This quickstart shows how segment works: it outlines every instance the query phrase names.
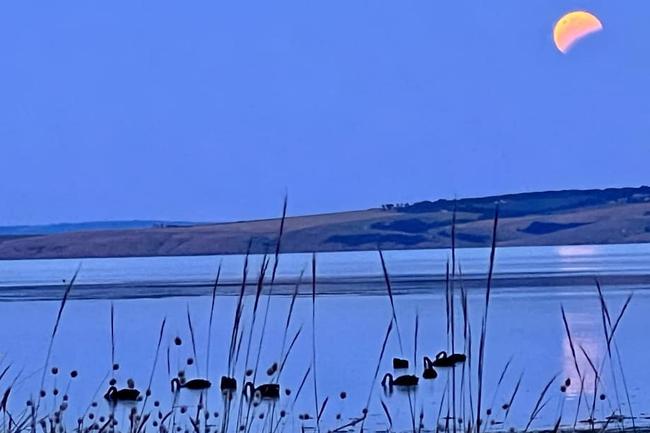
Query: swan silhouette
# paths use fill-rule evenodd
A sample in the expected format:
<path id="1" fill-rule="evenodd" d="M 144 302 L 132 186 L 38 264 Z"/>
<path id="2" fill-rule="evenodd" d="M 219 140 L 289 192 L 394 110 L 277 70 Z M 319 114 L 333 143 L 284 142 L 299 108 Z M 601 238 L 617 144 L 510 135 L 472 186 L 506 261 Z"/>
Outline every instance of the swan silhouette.
<path id="1" fill-rule="evenodd" d="M 385 386 L 391 387 L 395 386 L 402 387 L 413 387 L 418 385 L 419 378 L 414 375 L 402 375 L 394 378 L 391 373 L 386 373 L 381 382 L 382 386 L 387 387 Z"/>
<path id="2" fill-rule="evenodd" d="M 462 354 L 453 354 L 449 355 L 444 351 L 442 351 L 437 354 L 435 360 L 431 363 L 435 367 L 452 367 L 456 365 L 454 364 L 465 362 L 466 360 L 466 355 Z"/>
<path id="3" fill-rule="evenodd" d="M 393 357 L 393 368 L 396 369 L 407 369 L 409 366 L 409 362 L 407 359 L 403 359 L 395 357 L 394 359 Z"/>
<path id="4" fill-rule="evenodd" d="M 247 382 L 244 388 L 244 394 L 250 399 L 257 397 L 261 399 L 272 399 L 274 400 L 280 398 L 280 388 L 279 384 L 263 384 L 256 387 L 254 385 L 252 382 Z"/>
<path id="5" fill-rule="evenodd" d="M 237 382 L 235 378 L 233 378 L 226 376 L 221 376 L 220 388 L 222 392 L 229 391 L 236 391 L 237 387 Z"/>
<path id="6" fill-rule="evenodd" d="M 433 379 L 437 378 L 438 374 L 436 370 L 434 369 L 432 360 L 431 359 L 425 356 L 424 359 L 424 370 L 422 375 L 423 379 Z"/>
<path id="7" fill-rule="evenodd" d="M 136 401 L 140 395 L 140 391 L 136 389 L 128 388 L 118 389 L 114 386 L 110 386 L 105 395 L 104 396 L 105 399 L 112 402 L 125 401 Z"/>
<path id="8" fill-rule="evenodd" d="M 205 379 L 198 378 L 183 382 L 179 378 L 175 378 L 171 380 L 171 389 L 173 393 L 182 388 L 193 390 L 203 390 L 207 389 L 211 387 L 211 383 L 209 380 Z"/>

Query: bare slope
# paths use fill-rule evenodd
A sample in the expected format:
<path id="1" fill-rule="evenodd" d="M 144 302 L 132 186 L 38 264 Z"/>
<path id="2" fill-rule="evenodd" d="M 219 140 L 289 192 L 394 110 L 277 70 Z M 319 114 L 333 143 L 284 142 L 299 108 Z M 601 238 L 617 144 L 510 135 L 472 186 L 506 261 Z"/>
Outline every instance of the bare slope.
<path id="1" fill-rule="evenodd" d="M 365 250 L 370 249 L 443 248 L 449 246 L 450 227 L 453 208 L 457 207 L 457 238 L 459 247 L 488 246 L 491 222 L 496 204 L 500 206 L 499 244 L 505 246 L 626 243 L 650 242 L 650 187 L 601 190 L 544 192 L 451 201 L 421 202 L 408 206 L 386 210 L 378 209 L 287 218 L 283 252 Z M 279 227 L 279 220 L 260 220 L 244 222 L 135 229 L 83 231 L 24 237 L 18 236 L 0 237 L 0 259 L 182 255 L 226 254 L 243 253 L 251 239 L 253 252 L 272 251 Z"/>

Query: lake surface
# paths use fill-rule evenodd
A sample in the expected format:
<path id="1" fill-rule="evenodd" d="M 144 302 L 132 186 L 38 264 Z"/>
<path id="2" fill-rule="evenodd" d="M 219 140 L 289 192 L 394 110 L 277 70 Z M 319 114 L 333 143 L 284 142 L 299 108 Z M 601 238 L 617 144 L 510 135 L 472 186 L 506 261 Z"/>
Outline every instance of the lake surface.
<path id="1" fill-rule="evenodd" d="M 2 389 L 15 380 L 9 406 L 19 413 L 28 398 L 37 398 L 50 337 L 63 291 L 62 279 L 69 279 L 82 261 L 81 270 L 55 337 L 50 365 L 60 367 L 59 375 L 46 374 L 43 410 L 59 404 L 66 389 L 71 398 L 67 416 L 73 424 L 79 415 L 108 413 L 102 398 L 111 369 L 110 311 L 111 299 L 115 309 L 115 361 L 121 365 L 114 375 L 121 387 L 132 377 L 138 389 L 146 390 L 155 360 L 151 390 L 165 408 L 173 403 L 169 380 L 181 369 L 190 377 L 208 376 L 215 384 L 227 368 L 228 349 L 238 297 L 243 264 L 242 256 L 70 260 L 0 261 L 0 351 L 1 367 L 12 366 L 0 383 Z M 634 414 L 636 425 L 647 424 L 644 417 L 650 410 L 649 352 L 644 347 L 646 329 L 650 329 L 650 245 L 498 248 L 486 337 L 482 403 L 487 431 L 526 427 L 539 399 L 541 408 L 530 428 L 552 427 L 561 415 L 563 425 L 571 425 L 592 415 L 601 420 L 614 413 Z M 391 358 L 397 355 L 411 360 L 410 374 L 422 375 L 422 359 L 448 347 L 445 269 L 449 251 L 394 251 L 384 253 L 394 287 L 397 323 L 390 335 L 377 380 L 373 378 L 392 313 L 377 252 L 318 254 L 317 259 L 317 289 L 314 333 L 311 296 L 298 296 L 286 341 L 300 331 L 280 379 L 281 387 L 293 390 L 272 408 L 266 403 L 252 409 L 256 417 L 250 429 L 260 431 L 277 422 L 280 409 L 288 412 L 276 431 L 294 431 L 315 425 L 315 420 L 301 421 L 297 414 L 316 414 L 312 372 L 316 371 L 318 404 L 328 398 L 320 423 L 326 431 L 357 417 L 368 404 L 369 413 L 363 427 L 373 430 L 387 430 L 387 418 L 380 401 L 386 405 L 397 431 L 406 430 L 423 415 L 424 429 L 433 429 L 455 410 L 450 402 L 455 395 L 456 419 L 476 412 L 478 352 L 489 250 L 469 249 L 457 251 L 467 292 L 473 347 L 468 364 L 452 369 L 438 369 L 438 379 L 421 381 L 416 390 L 385 393 L 378 383 L 384 373 L 392 371 Z M 280 359 L 293 284 L 302 270 L 306 271 L 300 294 L 311 294 L 311 255 L 281 255 L 259 362 L 258 383 L 266 379 L 266 368 Z M 248 364 L 245 360 L 254 296 L 246 295 L 243 320 L 243 340 L 235 376 L 241 381 L 245 365 L 255 367 L 267 297 L 261 298 Z M 601 281 L 613 323 L 630 293 L 633 297 L 615 333 L 609 358 L 595 278 Z M 209 369 L 206 358 L 211 289 L 219 263 L 223 272 L 216 300 Z M 456 348 L 461 352 L 465 343 L 458 280 L 455 285 Z M 223 416 L 223 399 L 215 385 L 207 395 L 209 408 Z M 195 413 L 199 395 L 184 391 L 177 403 Z M 188 357 L 194 358 L 186 309 L 190 309 L 196 343 L 196 359 L 192 365 L 185 365 Z M 575 361 L 560 312 L 564 307 L 576 354 Z M 249 282 L 254 284 L 261 257 L 251 257 Z M 520 376 L 521 384 L 507 416 L 501 405 L 509 402 Z M 160 353 L 155 357 L 161 323 L 167 319 Z M 126 424 L 129 407 L 118 407 L 117 419 Z M 294 404 L 294 397 L 308 368 L 311 372 Z M 187 428 L 187 415 L 178 414 L 177 423 Z M 555 380 L 540 400 L 543 388 L 555 376 Z M 560 387 L 568 377 L 572 384 L 563 392 Z M 68 372 L 77 369 L 80 377 L 69 379 Z M 172 342 L 177 335 L 184 343 L 178 347 Z M 316 359 L 314 368 L 312 338 L 315 338 Z M 415 339 L 416 315 L 419 323 L 416 350 Z M 584 380 L 581 390 L 576 362 Z M 88 406 L 94 399 L 100 403 L 97 408 Z M 51 395 L 54 387 L 62 391 L 58 396 Z M 600 372 L 596 381 L 591 364 Z"/>

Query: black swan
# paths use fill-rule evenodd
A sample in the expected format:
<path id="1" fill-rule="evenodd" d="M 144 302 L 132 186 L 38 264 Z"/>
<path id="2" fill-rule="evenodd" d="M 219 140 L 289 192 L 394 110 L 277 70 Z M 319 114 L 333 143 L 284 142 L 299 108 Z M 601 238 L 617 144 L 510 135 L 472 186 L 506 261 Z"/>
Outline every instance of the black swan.
<path id="1" fill-rule="evenodd" d="M 105 399 L 112 402 L 125 401 L 136 401 L 140 395 L 140 391 L 136 389 L 126 388 L 120 389 L 118 390 L 115 386 L 111 386 L 108 390 L 104 396 Z"/>
<path id="2" fill-rule="evenodd" d="M 261 399 L 278 399 L 280 396 L 280 388 L 279 384 L 263 384 L 256 387 L 254 385 L 252 382 L 247 382 L 244 388 L 244 394 L 249 398 L 258 397 Z"/>
<path id="3" fill-rule="evenodd" d="M 435 367 L 452 367 L 456 365 L 454 364 L 465 362 L 466 360 L 466 355 L 462 354 L 455 354 L 447 355 L 446 351 L 442 351 L 437 354 L 435 360 L 431 363 Z"/>
<path id="4" fill-rule="evenodd" d="M 410 387 L 417 386 L 419 379 L 416 375 L 402 375 L 394 378 L 391 373 L 386 373 L 381 383 L 383 387 L 387 386 L 392 387 L 392 386 L 405 387 Z"/>
<path id="5" fill-rule="evenodd" d="M 422 375 L 423 379 L 433 379 L 437 378 L 438 374 L 436 370 L 434 369 L 433 364 L 430 358 L 426 357 L 424 357 L 424 370 Z"/>
<path id="6" fill-rule="evenodd" d="M 235 378 L 228 377 L 226 376 L 222 376 L 221 378 L 220 387 L 221 391 L 225 392 L 226 391 L 236 391 L 237 387 L 237 382 Z"/>
<path id="7" fill-rule="evenodd" d="M 173 393 L 182 388 L 193 390 L 203 390 L 207 389 L 211 387 L 211 382 L 206 379 L 194 379 L 187 381 L 183 382 L 178 378 L 174 378 L 171 382 L 171 389 Z"/>

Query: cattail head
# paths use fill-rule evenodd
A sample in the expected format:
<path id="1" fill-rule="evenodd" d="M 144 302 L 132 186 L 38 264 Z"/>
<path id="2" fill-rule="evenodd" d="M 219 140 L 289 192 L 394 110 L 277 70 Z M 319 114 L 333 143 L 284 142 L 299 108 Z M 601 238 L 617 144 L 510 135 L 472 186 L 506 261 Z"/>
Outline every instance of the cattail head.
<path id="1" fill-rule="evenodd" d="M 76 370 L 72 370 L 70 373 L 71 378 L 75 379 L 78 375 L 78 371 Z"/>
<path id="2" fill-rule="evenodd" d="M 176 346 L 180 346 L 182 343 L 182 342 L 181 338 L 177 336 L 176 338 L 175 336 L 174 342 Z"/>
<path id="3" fill-rule="evenodd" d="M 133 379 L 131 378 L 130 377 L 127 381 L 127 385 L 129 389 L 134 389 L 135 387 L 135 383 Z"/>
<path id="4" fill-rule="evenodd" d="M 343 400 L 347 398 L 347 393 L 344 391 L 340 393 L 339 397 Z"/>
<path id="5" fill-rule="evenodd" d="M 57 375 L 59 371 L 57 367 L 52 367 L 51 372 L 53 375 Z"/>

